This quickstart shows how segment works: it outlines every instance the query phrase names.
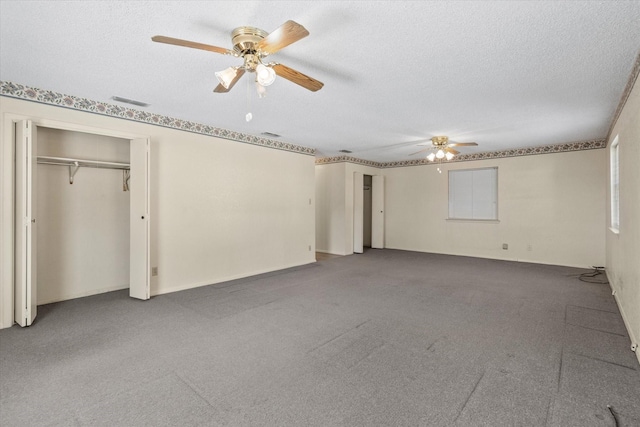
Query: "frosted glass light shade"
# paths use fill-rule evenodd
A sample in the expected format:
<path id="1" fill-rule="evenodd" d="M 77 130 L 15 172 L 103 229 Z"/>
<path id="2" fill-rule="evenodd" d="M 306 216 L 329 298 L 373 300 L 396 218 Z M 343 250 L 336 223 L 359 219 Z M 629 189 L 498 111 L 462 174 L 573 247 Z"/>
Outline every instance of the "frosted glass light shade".
<path id="1" fill-rule="evenodd" d="M 237 74 L 237 69 L 233 67 L 230 67 L 222 71 L 216 72 L 215 71 L 215 75 L 221 85 L 225 87 L 225 89 L 229 89 L 229 87 L 233 81 Z"/>
<path id="2" fill-rule="evenodd" d="M 430 153 L 427 157 L 428 160 L 430 161 L 434 161 L 436 156 L 434 153 Z"/>
<path id="3" fill-rule="evenodd" d="M 439 159 L 441 159 L 445 157 L 445 152 L 441 149 L 439 149 L 436 154 L 435 157 Z"/>
<path id="4" fill-rule="evenodd" d="M 445 155 L 447 160 L 450 160 L 454 158 L 454 154 L 450 152 L 446 152 L 446 154 Z"/>
<path id="5" fill-rule="evenodd" d="M 260 63 L 256 68 L 256 79 L 259 84 L 263 86 L 268 86 L 272 84 L 275 80 L 276 74 L 274 70 L 270 67 L 268 67 Z"/>

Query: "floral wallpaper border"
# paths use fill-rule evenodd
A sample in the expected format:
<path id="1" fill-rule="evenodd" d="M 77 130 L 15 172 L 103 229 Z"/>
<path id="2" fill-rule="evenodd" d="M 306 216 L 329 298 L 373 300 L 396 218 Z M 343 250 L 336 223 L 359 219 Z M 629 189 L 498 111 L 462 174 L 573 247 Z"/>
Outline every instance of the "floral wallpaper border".
<path id="1" fill-rule="evenodd" d="M 329 157 L 317 158 L 315 163 L 317 165 L 346 162 L 352 163 L 378 168 L 384 168 L 385 163 L 366 160 L 361 159 L 349 156 L 341 156 Z"/>
<path id="2" fill-rule="evenodd" d="M 499 151 L 468 154 L 460 154 L 450 161 L 443 161 L 442 163 L 482 160 L 502 158 L 566 152 L 606 148 L 606 139 L 592 140 L 568 143 Z M 430 162 L 425 158 L 399 161 L 385 162 L 375 162 L 348 156 L 336 156 L 316 159 L 316 164 L 319 165 L 344 162 L 347 162 L 380 168 L 389 168 L 424 165 L 437 164 L 440 162 Z"/>
<path id="3" fill-rule="evenodd" d="M 316 155 L 315 149 L 284 142 L 242 133 L 134 109 L 91 100 L 5 81 L 0 81 L 0 95 L 98 114 L 190 132 L 227 139 L 235 141 L 308 155 Z M 459 155 L 449 162 L 470 161 L 553 153 L 606 148 L 606 139 L 593 140 L 492 152 Z M 387 162 L 379 162 L 361 159 L 350 156 L 318 157 L 315 162 L 318 165 L 347 162 L 378 168 L 387 168 L 437 164 L 424 159 L 417 159 Z M 637 76 L 639 56 L 634 71 Z M 628 86 L 625 93 L 631 90 Z"/>
<path id="4" fill-rule="evenodd" d="M 237 132 L 184 120 L 110 104 L 36 88 L 6 81 L 0 81 L 0 96 L 5 96 L 57 106 L 144 123 L 195 133 L 227 139 L 255 145 L 309 155 L 315 155 L 315 149 L 284 142 Z"/>

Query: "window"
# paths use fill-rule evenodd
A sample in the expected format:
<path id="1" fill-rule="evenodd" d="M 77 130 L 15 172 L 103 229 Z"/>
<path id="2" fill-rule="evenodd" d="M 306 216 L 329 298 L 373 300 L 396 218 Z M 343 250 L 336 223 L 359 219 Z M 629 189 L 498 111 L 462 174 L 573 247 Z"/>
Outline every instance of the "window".
<path id="1" fill-rule="evenodd" d="M 619 207 L 619 143 L 618 136 L 616 136 L 610 148 L 610 189 L 611 197 L 610 201 L 611 207 L 611 220 L 610 227 L 614 232 L 618 232 L 620 224 Z"/>
<path id="2" fill-rule="evenodd" d="M 497 199 L 498 188 L 497 183 L 497 167 L 491 168 L 460 170 L 453 170 L 449 171 L 449 219 L 482 220 L 498 220 Z"/>

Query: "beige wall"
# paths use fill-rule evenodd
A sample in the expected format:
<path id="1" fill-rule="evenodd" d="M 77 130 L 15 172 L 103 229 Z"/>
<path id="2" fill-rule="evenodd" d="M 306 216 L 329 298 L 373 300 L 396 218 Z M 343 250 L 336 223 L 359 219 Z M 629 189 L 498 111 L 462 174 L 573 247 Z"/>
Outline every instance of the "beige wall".
<path id="1" fill-rule="evenodd" d="M 359 172 L 365 175 L 384 175 L 384 170 L 347 162 L 336 163 L 316 166 L 316 239 L 318 251 L 341 255 L 353 254 L 354 172 Z"/>
<path id="2" fill-rule="evenodd" d="M 606 271 L 620 309 L 629 332 L 632 344 L 640 344 L 640 166 L 640 98 L 640 86 L 637 81 L 612 131 L 609 143 L 617 136 L 619 141 L 620 173 L 620 220 L 619 235 L 609 229 L 610 221 L 610 192 L 607 193 L 606 210 L 607 214 L 606 231 Z M 636 351 L 636 355 L 640 362 L 640 351 Z"/>
<path id="3" fill-rule="evenodd" d="M 151 291 L 154 295 L 314 262 L 315 256 L 314 157 L 114 118 L 4 97 L 0 97 L 0 111 L 2 115 L 0 177 L 1 181 L 0 264 L 2 268 L 0 287 L 0 327 L 8 327 L 12 324 L 13 280 L 12 264 L 13 224 L 13 142 L 12 119 L 29 117 L 38 125 L 63 122 L 76 130 L 103 129 L 111 135 L 127 138 L 149 137 L 151 142 L 151 264 L 159 268 L 159 275 L 152 278 Z"/>
<path id="4" fill-rule="evenodd" d="M 345 255 L 345 228 L 346 224 L 345 205 L 345 163 L 333 163 L 335 164 L 319 165 L 315 167 L 316 224 L 316 251 L 341 255 Z"/>
<path id="5" fill-rule="evenodd" d="M 603 223 L 606 217 L 602 208 L 605 198 L 606 152 L 601 150 L 593 150 L 445 164 L 440 165 L 441 173 L 432 165 L 386 169 L 386 247 L 408 250 L 581 267 L 602 266 L 605 260 Z M 448 221 L 448 170 L 481 168 L 498 166 L 498 222 Z M 502 250 L 503 243 L 508 244 L 508 250 Z"/>
<path id="6" fill-rule="evenodd" d="M 588 268 L 604 265 L 605 259 L 603 224 L 605 220 L 604 204 L 606 191 L 606 150 L 594 150 L 443 164 L 439 174 L 435 165 L 380 169 L 349 163 L 340 163 L 316 166 L 316 208 L 318 249 L 337 254 L 353 254 L 353 172 L 358 171 L 364 174 L 385 176 L 385 239 L 387 248 L 571 266 Z M 448 169 L 480 168 L 497 166 L 499 171 L 499 222 L 448 221 Z M 508 243 L 508 250 L 502 250 L 503 243 Z"/>

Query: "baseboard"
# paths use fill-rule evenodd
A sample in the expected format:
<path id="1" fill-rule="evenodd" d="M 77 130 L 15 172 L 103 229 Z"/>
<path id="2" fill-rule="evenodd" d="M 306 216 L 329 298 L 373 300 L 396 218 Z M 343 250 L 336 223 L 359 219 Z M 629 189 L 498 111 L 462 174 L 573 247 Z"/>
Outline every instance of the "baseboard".
<path id="1" fill-rule="evenodd" d="M 447 252 L 437 252 L 427 251 L 420 249 L 403 248 L 390 246 L 385 246 L 385 249 L 397 250 L 443 255 L 464 257 L 473 258 L 494 260 L 501 261 L 516 262 L 532 264 L 549 265 L 567 267 L 586 269 L 593 269 L 592 265 L 559 264 L 551 262 L 538 260 L 532 260 L 523 258 L 503 257 L 499 256 L 483 255 L 459 253 Z"/>
<path id="2" fill-rule="evenodd" d="M 344 256 L 348 254 L 344 253 L 339 253 L 333 252 L 328 250 L 316 249 L 316 252 L 328 254 L 333 255 L 337 255 Z"/>
<path id="3" fill-rule="evenodd" d="M 621 314 L 624 324 L 629 336 L 630 340 L 629 345 L 636 344 L 640 344 L 637 337 L 635 336 L 624 310 L 623 307 L 618 298 L 617 291 L 613 287 L 612 282 L 609 280 L 610 287 L 618 308 Z M 635 354 L 639 364 L 640 364 L 640 349 L 636 349 Z"/>
<path id="4" fill-rule="evenodd" d="M 42 305 L 74 299 L 105 293 L 115 291 L 127 289 L 129 288 L 129 284 L 123 286 L 103 288 L 94 290 L 75 293 L 64 294 L 57 298 L 49 300 L 38 301 L 37 306 Z"/>
<path id="5" fill-rule="evenodd" d="M 187 284 L 156 290 L 151 292 L 151 296 L 154 296 L 172 293 L 182 291 L 199 287 L 211 285 L 258 275 L 266 273 L 269 273 L 287 269 L 315 263 L 315 259 L 312 261 L 287 265 L 277 268 L 272 268 L 257 270 L 252 272 L 229 276 L 213 280 L 206 281 Z"/>

